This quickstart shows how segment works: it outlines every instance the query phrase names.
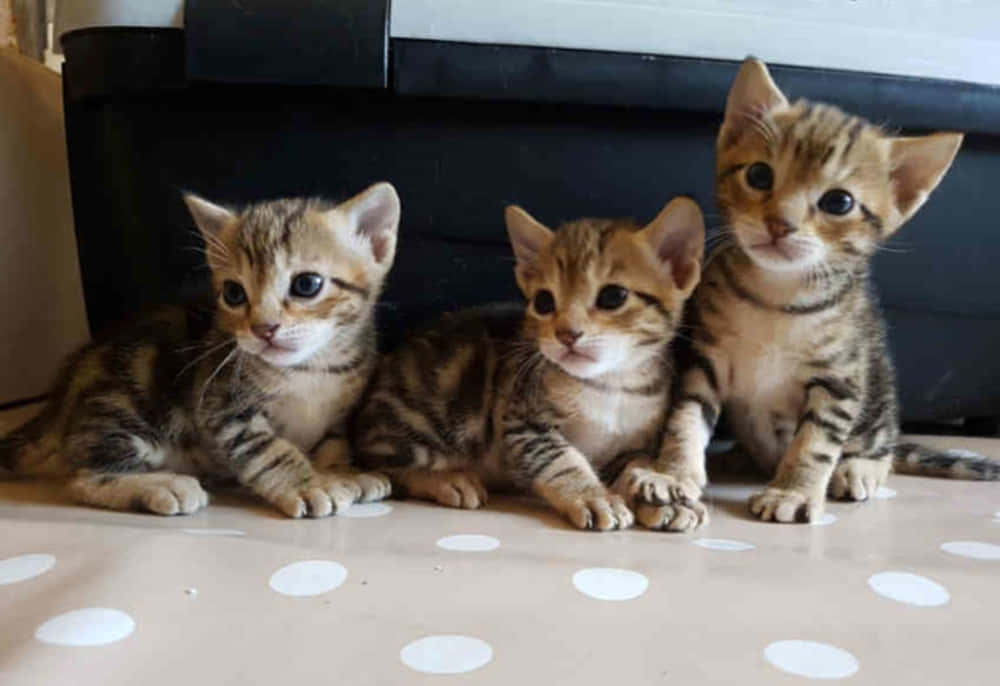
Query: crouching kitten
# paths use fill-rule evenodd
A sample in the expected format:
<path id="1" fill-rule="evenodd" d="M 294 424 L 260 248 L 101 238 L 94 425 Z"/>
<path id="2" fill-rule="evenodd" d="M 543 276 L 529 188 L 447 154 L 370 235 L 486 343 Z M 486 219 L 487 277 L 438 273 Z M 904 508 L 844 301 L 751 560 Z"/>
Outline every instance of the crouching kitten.
<path id="1" fill-rule="evenodd" d="M 612 530 L 630 526 L 634 517 L 621 496 L 608 490 L 599 474 L 657 447 L 671 384 L 670 346 L 684 303 L 699 279 L 704 232 L 701 212 L 693 201 L 678 197 L 644 228 L 629 221 L 584 218 L 551 231 L 517 207 L 507 207 L 506 224 L 516 258 L 515 277 L 528 305 L 482 307 L 445 316 L 413 336 L 382 362 L 358 419 L 356 456 L 362 466 L 387 472 L 398 492 L 453 507 L 478 508 L 486 502 L 486 487 L 512 487 L 535 492 L 580 529 Z"/>
<path id="2" fill-rule="evenodd" d="M 164 309 L 109 338 L 86 346 L 70 357 L 40 415 L 0 442 L 0 466 L 20 474 L 69 477 L 72 494 L 82 503 L 119 510 L 134 509 L 165 515 L 192 513 L 209 502 L 198 476 L 235 480 L 292 517 L 323 517 L 357 501 L 384 498 L 391 488 L 385 477 L 332 468 L 348 461 L 344 422 L 364 389 L 376 360 L 373 307 L 394 257 L 400 208 L 394 187 L 383 182 L 338 205 L 314 199 L 289 199 L 258 203 L 236 213 L 189 194 L 184 198 L 203 236 L 216 300 L 214 310 L 204 317 L 194 310 Z"/>

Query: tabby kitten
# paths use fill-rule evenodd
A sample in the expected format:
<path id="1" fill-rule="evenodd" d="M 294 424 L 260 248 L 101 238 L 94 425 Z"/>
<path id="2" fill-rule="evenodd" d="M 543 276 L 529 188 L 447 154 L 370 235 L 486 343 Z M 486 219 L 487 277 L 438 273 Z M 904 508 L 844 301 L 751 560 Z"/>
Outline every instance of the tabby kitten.
<path id="1" fill-rule="evenodd" d="M 834 497 L 865 501 L 884 483 L 894 462 L 899 471 L 997 479 L 1000 465 L 956 451 L 945 453 L 899 444 L 897 399 L 883 320 L 870 287 L 870 259 L 880 244 L 916 212 L 947 171 L 961 143 L 961 134 L 944 133 L 912 138 L 889 137 L 882 129 L 829 105 L 800 101 L 790 104 L 771 79 L 763 63 L 749 58 L 742 66 L 730 92 L 724 121 L 717 142 L 717 197 L 733 240 L 712 256 L 690 306 L 693 345 L 667 425 L 664 444 L 657 462 L 634 486 L 640 522 L 653 527 L 687 529 L 704 520 L 704 507 L 698 502 L 705 482 L 704 452 L 722 407 L 738 440 L 760 466 L 777 472 L 767 488 L 750 499 L 750 510 L 762 520 L 814 521 L 822 512 L 828 487 Z"/>
<path id="2" fill-rule="evenodd" d="M 376 361 L 373 311 L 376 299 L 394 257 L 400 208 L 394 187 L 380 182 L 339 206 L 314 199 L 286 199 L 252 205 L 237 214 L 190 194 L 184 198 L 203 236 L 216 300 L 214 315 L 166 308 L 108 340 L 87 345 L 70 358 L 41 415 L 0 443 L 0 467 L 28 475 L 69 476 L 72 494 L 82 503 L 115 509 L 137 509 L 164 515 L 189 514 L 208 504 L 208 497 L 196 476 L 237 480 L 290 517 L 325 517 L 356 501 L 382 498 L 390 492 L 385 477 L 332 468 L 348 461 L 344 422 L 367 383 Z"/>
<path id="3" fill-rule="evenodd" d="M 676 198 L 644 229 L 629 221 L 585 219 L 567 223 L 554 233 L 516 206 L 506 208 L 506 224 L 516 259 L 515 278 L 529 305 L 493 306 L 448 315 L 412 337 L 379 365 L 371 393 L 360 412 L 357 429 L 357 458 L 363 466 L 388 472 L 397 491 L 452 507 L 477 508 L 486 503 L 486 485 L 532 490 L 581 529 L 609 530 L 630 527 L 634 518 L 621 496 L 608 490 L 598 475 L 636 452 L 656 448 L 669 397 L 671 374 L 669 348 L 683 305 L 699 278 L 704 232 L 701 212 L 691 199 Z"/>

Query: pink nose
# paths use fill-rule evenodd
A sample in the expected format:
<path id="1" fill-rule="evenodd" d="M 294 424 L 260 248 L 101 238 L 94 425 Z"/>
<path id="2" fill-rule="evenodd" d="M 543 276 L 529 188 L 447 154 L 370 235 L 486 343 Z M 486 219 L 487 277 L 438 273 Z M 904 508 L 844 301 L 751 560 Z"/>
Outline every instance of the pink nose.
<path id="1" fill-rule="evenodd" d="M 263 324 L 256 324 L 251 326 L 251 329 L 255 336 L 269 342 L 273 337 L 280 326 L 279 324 L 274 324 L 267 323 Z"/>
<path id="2" fill-rule="evenodd" d="M 556 331 L 555 335 L 558 340 L 567 347 L 571 348 L 582 335 L 581 331 L 569 329 L 560 329 Z"/>
<path id="3" fill-rule="evenodd" d="M 774 216 L 767 216 L 765 220 L 766 227 L 773 240 L 778 240 L 796 232 L 799 229 L 783 218 Z"/>

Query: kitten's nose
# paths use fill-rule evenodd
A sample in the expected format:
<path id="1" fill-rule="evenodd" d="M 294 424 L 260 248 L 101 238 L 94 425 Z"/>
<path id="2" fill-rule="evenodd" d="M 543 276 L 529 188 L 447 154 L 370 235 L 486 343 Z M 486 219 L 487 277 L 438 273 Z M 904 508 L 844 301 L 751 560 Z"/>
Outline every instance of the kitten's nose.
<path id="1" fill-rule="evenodd" d="M 555 334 L 555 337 L 563 344 L 567 347 L 571 348 L 582 335 L 582 331 L 570 329 L 558 329 Z"/>
<path id="2" fill-rule="evenodd" d="M 768 232 L 773 240 L 778 240 L 787 236 L 797 231 L 796 227 L 783 218 L 772 216 L 765 217 L 765 222 Z"/>
<path id="3" fill-rule="evenodd" d="M 255 336 L 269 342 L 279 328 L 280 324 L 263 323 L 265 324 L 255 324 L 251 326 L 251 330 Z"/>

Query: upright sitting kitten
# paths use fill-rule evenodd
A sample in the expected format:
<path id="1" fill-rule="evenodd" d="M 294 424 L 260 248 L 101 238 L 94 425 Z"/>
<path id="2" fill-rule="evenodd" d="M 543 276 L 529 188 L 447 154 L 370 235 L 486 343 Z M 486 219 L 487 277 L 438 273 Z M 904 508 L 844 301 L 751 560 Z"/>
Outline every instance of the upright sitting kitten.
<path id="1" fill-rule="evenodd" d="M 822 513 L 828 486 L 833 496 L 864 501 L 884 482 L 894 461 L 898 470 L 979 478 L 998 478 L 1000 466 L 982 459 L 898 444 L 899 431 L 893 369 L 886 343 L 885 326 L 870 287 L 870 259 L 879 245 L 917 211 L 948 169 L 963 139 L 960 134 L 942 133 L 916 138 L 894 138 L 867 122 L 831 106 L 801 101 L 790 105 L 758 60 L 745 61 L 732 87 L 717 144 L 717 197 L 734 239 L 712 256 L 690 306 L 693 347 L 666 430 L 666 440 L 658 461 L 635 488 L 647 504 L 638 508 L 640 521 L 673 529 L 665 517 L 686 509 L 704 510 L 698 501 L 705 480 L 704 451 L 722 406 L 739 442 L 763 468 L 777 471 L 767 489 L 751 498 L 751 512 L 766 521 L 813 521 Z"/>
<path id="2" fill-rule="evenodd" d="M 199 322 L 196 313 L 167 308 L 109 340 L 88 345 L 70 358 L 41 415 L 0 443 L 0 466 L 25 474 L 71 476 L 71 491 L 83 503 L 115 509 L 138 509 L 165 515 L 193 513 L 209 501 L 195 475 L 235 479 L 291 517 L 323 517 L 360 500 L 380 499 L 389 493 L 389 482 L 382 476 L 314 469 L 307 454 L 315 449 L 319 468 L 346 461 L 345 420 L 366 385 L 376 360 L 373 312 L 377 296 L 394 257 L 400 209 L 395 189 L 381 182 L 339 206 L 305 198 L 255 204 L 237 214 L 191 195 L 184 197 L 203 235 L 217 302 L 213 321 Z"/>
<path id="3" fill-rule="evenodd" d="M 516 281 L 529 302 L 526 309 L 519 306 L 474 309 L 447 316 L 413 337 L 380 364 L 372 390 L 359 416 L 356 451 L 361 465 L 386 471 L 399 491 L 454 507 L 477 508 L 487 500 L 483 484 L 533 490 L 578 527 L 606 530 L 630 527 L 634 517 L 620 496 L 607 490 L 597 472 L 631 453 L 656 448 L 669 397 L 671 376 L 669 346 L 685 301 L 699 279 L 704 230 L 701 212 L 691 200 L 676 198 L 645 229 L 625 220 L 585 219 L 569 223 L 553 233 L 516 206 L 506 209 L 506 223 L 516 258 Z"/>

